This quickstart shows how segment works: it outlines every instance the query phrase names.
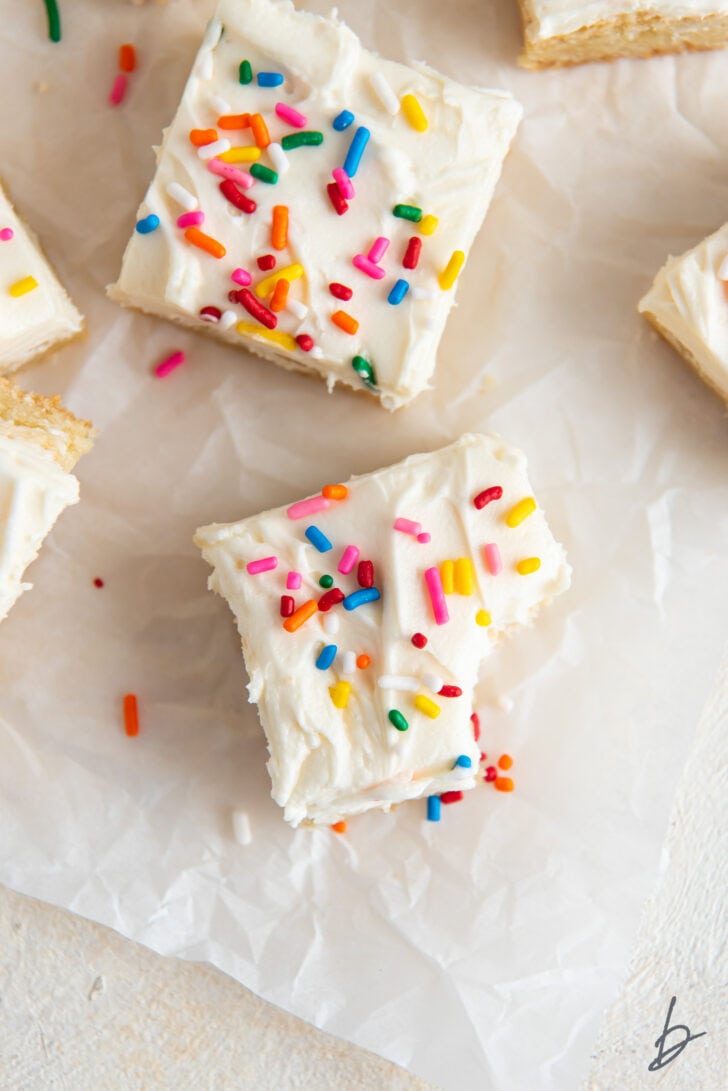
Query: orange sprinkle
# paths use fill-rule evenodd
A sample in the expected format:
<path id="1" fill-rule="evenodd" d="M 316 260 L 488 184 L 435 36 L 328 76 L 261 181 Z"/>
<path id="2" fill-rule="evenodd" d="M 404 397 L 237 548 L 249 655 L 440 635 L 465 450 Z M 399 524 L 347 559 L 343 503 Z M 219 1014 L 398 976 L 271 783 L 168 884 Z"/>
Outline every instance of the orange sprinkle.
<path id="1" fill-rule="evenodd" d="M 194 146 L 200 147 L 205 146 L 214 142 L 218 139 L 218 132 L 214 129 L 192 129 L 189 134 L 189 139 Z"/>
<path id="2" fill-rule="evenodd" d="M 139 735 L 138 703 L 136 695 L 132 694 L 126 694 L 123 699 L 123 705 L 125 732 L 127 736 L 131 737 Z"/>
<path id="3" fill-rule="evenodd" d="M 511 756 L 507 754 L 502 754 L 497 763 L 500 769 L 506 770 L 510 769 L 513 764 L 513 760 Z"/>
<path id="4" fill-rule="evenodd" d="M 338 484 L 328 484 L 322 490 L 322 495 L 328 499 L 342 500 L 347 498 L 349 491 L 346 486 Z"/>
<path id="5" fill-rule="evenodd" d="M 287 206 L 279 205 L 273 206 L 273 212 L 271 236 L 271 244 L 274 249 L 280 251 L 286 247 L 288 238 L 289 210 Z"/>
<path id="6" fill-rule="evenodd" d="M 494 784 L 495 789 L 502 792 L 510 792 L 514 790 L 514 781 L 509 777 L 496 777 Z"/>
<path id="7" fill-rule="evenodd" d="M 119 68 L 121 72 L 129 73 L 135 71 L 136 67 L 136 56 L 135 47 L 131 44 L 122 44 L 119 49 Z"/>
<path id="8" fill-rule="evenodd" d="M 218 118 L 217 124 L 220 129 L 228 130 L 243 129 L 250 127 L 251 119 L 249 112 L 248 113 L 236 114 L 224 115 Z"/>
<path id="9" fill-rule="evenodd" d="M 273 312 L 277 312 L 281 311 L 285 308 L 290 286 L 290 282 L 285 278 L 282 277 L 277 280 L 270 302 L 270 308 Z"/>
<path id="10" fill-rule="evenodd" d="M 345 332 L 351 335 L 355 334 L 359 327 L 359 322 L 346 312 L 339 310 L 330 315 L 332 322 Z"/>
<path id="11" fill-rule="evenodd" d="M 318 611 L 318 603 L 314 600 L 308 600 L 295 610 L 293 614 L 283 622 L 284 629 L 289 632 L 294 632 L 298 629 L 311 617 Z"/>
<path id="12" fill-rule="evenodd" d="M 332 824 L 331 829 L 337 833 L 341 834 L 346 833 L 347 827 L 346 821 L 342 820 Z"/>
<path id="13" fill-rule="evenodd" d="M 252 130 L 254 140 L 256 145 L 261 148 L 266 148 L 271 142 L 269 132 L 266 124 L 262 116 L 258 113 L 250 116 L 250 126 Z"/>
<path id="14" fill-rule="evenodd" d="M 357 657 L 356 662 L 357 667 L 362 670 L 366 669 L 371 663 L 371 658 L 366 654 L 362 654 Z"/>
<path id="15" fill-rule="evenodd" d="M 218 241 L 202 232 L 197 227 L 191 227 L 184 231 L 185 237 L 189 243 L 208 253 L 212 256 L 219 259 L 225 256 L 226 250 L 224 246 Z"/>

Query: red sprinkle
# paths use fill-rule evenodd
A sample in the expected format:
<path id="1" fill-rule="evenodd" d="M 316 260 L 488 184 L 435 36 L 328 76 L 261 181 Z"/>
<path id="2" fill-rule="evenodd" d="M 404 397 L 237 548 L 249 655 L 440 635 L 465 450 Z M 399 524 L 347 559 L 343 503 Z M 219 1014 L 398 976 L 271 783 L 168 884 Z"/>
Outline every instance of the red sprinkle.
<path id="1" fill-rule="evenodd" d="M 348 211 L 349 205 L 342 195 L 336 183 L 332 182 L 327 185 L 327 192 L 332 205 L 338 215 L 342 215 Z"/>
<path id="2" fill-rule="evenodd" d="M 287 595 L 282 595 L 280 601 L 280 616 L 285 618 L 289 617 L 293 614 L 295 605 L 293 596 Z"/>
<path id="3" fill-rule="evenodd" d="M 470 718 L 473 728 L 474 738 L 476 742 L 479 740 L 481 732 L 480 718 L 476 712 L 473 712 Z M 485 760 L 485 755 L 481 753 L 481 760 Z"/>
<path id="4" fill-rule="evenodd" d="M 346 301 L 350 300 L 353 295 L 353 290 L 347 286 L 338 282 L 332 282 L 329 286 L 330 293 L 335 297 L 341 300 Z"/>
<path id="5" fill-rule="evenodd" d="M 412 635 L 411 640 L 412 644 L 418 649 L 422 649 L 426 646 L 428 641 L 426 636 L 420 632 L 416 632 L 416 633 Z"/>
<path id="6" fill-rule="evenodd" d="M 224 179 L 219 186 L 220 190 L 225 198 L 235 207 L 244 212 L 250 214 L 256 210 L 257 206 L 256 202 L 247 197 L 242 191 L 240 191 L 233 181 L 229 179 Z"/>
<path id="7" fill-rule="evenodd" d="M 462 696 L 462 690 L 460 687 L 453 685 L 443 685 L 441 689 L 437 692 L 439 696 L 451 698 Z"/>
<path id="8" fill-rule="evenodd" d="M 374 586 L 374 567 L 371 561 L 366 560 L 359 562 L 357 570 L 357 577 L 359 585 L 363 588 L 369 588 Z"/>
<path id="9" fill-rule="evenodd" d="M 402 263 L 404 268 L 411 269 L 416 269 L 421 254 L 422 246 L 421 238 L 413 236 L 409 240 L 405 254 Z"/>
<path id="10" fill-rule="evenodd" d="M 299 347 L 305 352 L 310 352 L 314 345 L 314 339 L 309 335 L 304 333 L 296 336 L 295 340 Z"/>
<path id="11" fill-rule="evenodd" d="M 474 498 L 473 503 L 476 509 L 480 510 L 488 504 L 493 501 L 501 499 L 504 490 L 499 486 L 493 486 L 482 491 Z"/>
<path id="12" fill-rule="evenodd" d="M 276 259 L 274 255 L 268 254 L 260 256 L 257 260 L 257 265 L 261 271 L 270 271 L 276 267 Z"/>
<path id="13" fill-rule="evenodd" d="M 131 44 L 122 44 L 119 49 L 119 71 L 128 73 L 136 70 L 136 54 L 135 47 Z"/>
<path id="14" fill-rule="evenodd" d="M 440 795 L 441 802 L 444 804 L 450 804 L 462 800 L 463 796 L 463 792 L 459 790 L 446 791 Z"/>
<path id="15" fill-rule="evenodd" d="M 133 694 L 126 694 L 123 699 L 123 708 L 125 731 L 126 735 L 130 737 L 137 736 L 139 732 L 138 708 L 137 697 Z"/>
<path id="16" fill-rule="evenodd" d="M 200 310 L 199 315 L 202 320 L 208 323 L 215 323 L 219 321 L 222 313 L 220 309 L 214 306 L 206 306 Z"/>
<path id="17" fill-rule="evenodd" d="M 484 780 L 487 782 L 494 782 L 497 776 L 497 771 L 495 767 L 491 765 L 487 767 L 485 776 Z"/>
<path id="18" fill-rule="evenodd" d="M 277 325 L 277 316 L 269 310 L 246 288 L 242 288 L 237 293 L 238 301 L 248 312 L 253 317 L 269 329 L 275 329 Z"/>
<path id="19" fill-rule="evenodd" d="M 318 601 L 318 607 L 319 611 L 326 612 L 332 607 L 342 602 L 345 597 L 344 592 L 335 587 L 331 587 Z"/>
<path id="20" fill-rule="evenodd" d="M 93 581 L 93 585 L 98 588 L 103 588 L 104 586 L 104 581 L 100 578 L 96 577 Z"/>

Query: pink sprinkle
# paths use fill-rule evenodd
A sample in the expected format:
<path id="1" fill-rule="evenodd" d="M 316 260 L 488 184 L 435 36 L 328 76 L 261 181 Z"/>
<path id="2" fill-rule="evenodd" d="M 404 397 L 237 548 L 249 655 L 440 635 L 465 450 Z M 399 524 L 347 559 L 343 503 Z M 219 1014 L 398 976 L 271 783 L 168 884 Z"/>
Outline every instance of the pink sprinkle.
<path id="1" fill-rule="evenodd" d="M 484 548 L 485 563 L 488 570 L 494 576 L 499 574 L 502 570 L 502 561 L 498 545 L 494 543 L 488 543 Z"/>
<path id="2" fill-rule="evenodd" d="M 198 226 L 205 222 L 205 214 L 200 210 L 187 212 L 180 215 L 176 221 L 178 228 L 186 228 L 192 226 Z"/>
<path id="3" fill-rule="evenodd" d="M 280 118 L 297 128 L 303 128 L 307 125 L 308 121 L 307 117 L 292 107 L 279 101 L 275 106 L 275 112 Z"/>
<path id="4" fill-rule="evenodd" d="M 253 575 L 272 570 L 276 568 L 278 564 L 278 558 L 274 555 L 254 561 L 249 562 L 246 567 L 249 574 Z"/>
<path id="5" fill-rule="evenodd" d="M 350 178 L 343 168 L 335 168 L 332 172 L 333 177 L 343 198 L 348 200 L 355 198 L 355 190 Z"/>
<path id="6" fill-rule="evenodd" d="M 357 254 L 352 260 L 355 267 L 373 279 L 380 280 L 385 276 L 385 270 L 363 255 Z"/>
<path id="7" fill-rule="evenodd" d="M 424 544 L 428 544 L 431 540 L 431 535 L 426 532 L 422 532 L 417 535 L 417 539 L 419 543 Z"/>
<path id="8" fill-rule="evenodd" d="M 236 283 L 246 287 L 252 283 L 252 275 L 244 269 L 240 268 L 235 268 L 231 274 L 231 279 Z"/>
<path id="9" fill-rule="evenodd" d="M 109 97 L 110 104 L 114 106 L 120 105 L 125 96 L 127 90 L 128 82 L 127 75 L 120 73 L 115 77 Z"/>
<path id="10" fill-rule="evenodd" d="M 302 584 L 302 578 L 301 574 L 295 571 L 290 571 L 287 576 L 286 584 L 286 588 L 290 590 L 297 590 L 301 588 Z"/>
<path id="11" fill-rule="evenodd" d="M 235 183 L 245 189 L 250 188 L 254 185 L 255 180 L 251 174 L 221 160 L 216 158 L 213 158 L 207 161 L 207 169 L 214 174 L 234 182 Z"/>
<path id="12" fill-rule="evenodd" d="M 385 237 L 378 237 L 371 247 L 367 255 L 369 260 L 374 263 L 379 263 L 389 246 L 390 240 Z"/>
<path id="13" fill-rule="evenodd" d="M 0 230 L 0 241 L 10 241 L 14 236 L 14 232 L 12 228 L 7 227 Z"/>
<path id="14" fill-rule="evenodd" d="M 296 520 L 326 509 L 330 508 L 330 501 L 321 495 L 317 495 L 308 499 L 293 504 L 287 510 L 287 515 L 289 519 Z"/>
<path id="15" fill-rule="evenodd" d="M 437 567 L 431 567 L 425 571 L 425 578 L 435 621 L 438 625 L 442 625 L 449 621 L 449 615 L 446 602 L 439 570 Z"/>
<path id="16" fill-rule="evenodd" d="M 181 351 L 173 353 L 154 368 L 154 374 L 159 378 L 163 378 L 179 366 L 185 362 L 185 353 Z"/>
<path id="17" fill-rule="evenodd" d="M 343 574 L 347 574 L 351 572 L 359 557 L 360 551 L 356 546 L 350 545 L 345 549 L 338 566 L 338 570 Z"/>
<path id="18" fill-rule="evenodd" d="M 420 523 L 404 518 L 397 518 L 393 524 L 394 529 L 406 534 L 416 536 L 420 534 L 422 528 Z"/>

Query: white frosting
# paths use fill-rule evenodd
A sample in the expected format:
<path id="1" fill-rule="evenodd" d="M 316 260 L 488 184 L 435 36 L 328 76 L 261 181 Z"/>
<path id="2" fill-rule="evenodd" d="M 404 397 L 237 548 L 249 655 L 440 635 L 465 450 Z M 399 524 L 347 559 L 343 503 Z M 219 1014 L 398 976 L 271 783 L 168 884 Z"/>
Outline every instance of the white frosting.
<path id="1" fill-rule="evenodd" d="M 116 301 L 202 328 L 286 366 L 313 370 L 329 381 L 363 387 L 351 365 L 358 354 L 373 364 L 383 405 L 396 409 L 427 387 L 435 365 L 436 350 L 456 291 L 439 289 L 437 277 L 456 249 L 467 253 L 482 222 L 522 110 L 509 94 L 463 87 L 425 67 L 410 68 L 380 59 L 364 50 L 348 27 L 295 10 L 287 0 L 221 0 L 158 158 L 158 168 L 138 215 L 158 214 L 162 225 L 150 235 L 134 234 L 126 250 L 120 277 L 109 293 Z M 275 146 L 296 129 L 273 112 L 280 101 L 306 115 L 306 129 L 323 132 L 323 145 L 285 151 L 288 167 L 274 186 L 258 181 L 244 193 L 258 203 L 254 215 L 239 212 L 220 194 L 220 178 L 210 172 L 188 137 L 192 129 L 217 128 L 219 97 L 230 103 L 230 113 L 262 113 Z M 242 266 L 260 281 L 256 258 L 272 252 L 270 234 L 273 205 L 290 208 L 289 247 L 277 255 L 278 268 L 300 262 L 306 275 L 291 285 L 290 299 L 309 308 L 303 319 L 290 310 L 279 313 L 277 332 L 311 335 L 318 351 L 306 353 L 296 346 L 285 348 L 259 337 L 200 323 L 199 310 L 210 305 L 226 310 L 232 269 Z M 357 126 L 366 126 L 372 134 L 353 182 L 356 194 L 344 216 L 335 214 L 325 190 L 335 167 L 341 167 Z M 202 230 L 225 245 L 227 256 L 218 260 L 189 244 L 175 222 L 182 210 L 168 192 L 169 183 L 183 185 L 206 215 Z M 430 122 L 426 133 L 411 128 L 401 111 L 392 116 L 371 80 L 378 73 L 397 97 L 414 92 Z M 374 281 L 351 265 L 354 255 L 367 252 L 378 235 L 392 240 L 382 262 L 386 277 Z M 414 205 L 440 219 L 434 235 L 420 235 L 417 225 L 391 215 L 398 203 Z M 238 83 L 239 63 L 249 59 L 254 71 L 281 71 L 286 83 L 276 89 Z M 411 236 L 422 238 L 422 256 L 413 272 L 400 264 Z M 355 336 L 340 331 L 330 317 L 342 309 L 360 322 Z M 389 292 L 399 278 L 409 281 L 412 290 L 397 307 L 386 302 Z M 253 144 L 251 130 L 217 130 L 237 147 Z M 353 125 L 341 133 L 332 128 L 333 119 L 345 108 L 357 115 Z M 345 284 L 355 292 L 350 302 L 337 299 L 328 291 L 331 281 Z M 272 167 L 282 154 L 276 150 L 263 154 L 260 163 Z M 240 320 L 258 325 L 241 305 L 234 305 Z M 431 298 L 414 292 L 416 288 L 435 289 Z"/>
<path id="2" fill-rule="evenodd" d="M 0 621 L 4 618 L 22 593 L 33 585 L 23 581 L 24 570 L 36 557 L 44 540 L 61 512 L 79 499 L 79 484 L 74 475 L 63 470 L 48 453 L 37 446 L 14 435 L 11 428 L 0 421 Z"/>
<path id="3" fill-rule="evenodd" d="M 37 241 L 17 215 L 5 194 L 0 188 L 0 233 L 10 228 L 14 235 L 8 240 L 0 239 L 0 373 L 8 373 L 18 368 L 49 348 L 78 334 L 82 330 L 83 320 L 65 292 L 39 248 Z M 10 288 L 28 276 L 33 277 L 39 286 L 16 298 L 10 294 Z"/>
<path id="4" fill-rule="evenodd" d="M 650 289 L 637 306 L 640 313 L 653 315 L 658 323 L 689 351 L 706 379 L 728 399 L 728 299 L 725 282 L 720 279 L 721 267 L 728 254 L 728 223 L 694 248 L 679 257 L 671 257 L 657 275 Z"/>
<path id="5" fill-rule="evenodd" d="M 668 19 L 697 18 L 714 14 L 728 14 L 728 0 L 529 0 L 528 5 L 533 21 L 529 28 L 529 37 L 537 42 L 552 37 L 566 35 L 601 22 L 608 22 L 625 15 L 640 14 Z"/>
<path id="6" fill-rule="evenodd" d="M 332 823 L 344 816 L 453 789 L 474 787 L 472 771 L 452 768 L 459 754 L 468 756 L 476 772 L 479 754 L 470 723 L 473 690 L 481 662 L 504 632 L 529 622 L 535 610 L 569 586 L 570 572 L 562 547 L 555 541 L 539 508 L 513 529 L 504 520 L 510 509 L 530 493 L 524 455 L 495 437 L 469 435 L 439 452 L 414 456 L 396 466 L 349 481 L 349 496 L 306 518 L 292 520 L 284 507 L 230 525 L 213 525 L 199 529 L 195 540 L 214 569 L 209 586 L 228 600 L 237 619 L 250 680 L 250 700 L 257 703 L 269 746 L 272 793 L 290 822 Z M 285 631 L 280 613 L 281 595 L 294 595 L 296 606 L 324 595 L 318 579 L 328 572 L 345 595 L 358 589 L 356 565 L 348 576 L 337 571 L 343 551 L 349 544 L 359 547 L 362 559 L 372 560 L 381 599 L 348 612 L 340 604 L 327 613 L 317 612 L 295 632 Z M 426 569 L 457 558 L 470 558 L 476 579 L 473 594 L 446 594 L 449 622 L 436 625 L 424 577 Z M 396 518 L 416 520 L 432 537 L 428 544 L 392 528 Z M 334 543 L 331 552 L 320 554 L 303 534 L 312 523 Z M 345 680 L 353 686 L 346 709 L 335 708 L 328 687 Z M 498 543 L 503 571 L 492 576 L 485 564 L 483 546 Z M 472 499 L 484 489 L 501 485 L 503 498 L 476 510 Z M 332 668 L 319 671 L 314 662 L 325 643 L 338 648 Z M 246 571 L 249 562 L 270 556 L 279 558 L 276 569 L 255 575 Z M 371 666 L 346 675 L 348 652 L 370 655 Z M 430 719 L 413 704 L 422 693 L 442 709 L 437 719 Z M 461 697 L 440 697 L 427 686 L 442 682 L 462 688 Z M 540 557 L 541 567 L 530 575 L 519 575 L 514 565 L 529 557 Z M 395 707 L 410 724 L 402 733 L 389 722 L 388 712 Z M 285 590 L 289 570 L 303 574 L 302 590 Z M 419 631 L 429 639 L 425 649 L 415 648 L 410 637 Z M 485 609 L 492 624 L 479 626 L 475 615 Z"/>

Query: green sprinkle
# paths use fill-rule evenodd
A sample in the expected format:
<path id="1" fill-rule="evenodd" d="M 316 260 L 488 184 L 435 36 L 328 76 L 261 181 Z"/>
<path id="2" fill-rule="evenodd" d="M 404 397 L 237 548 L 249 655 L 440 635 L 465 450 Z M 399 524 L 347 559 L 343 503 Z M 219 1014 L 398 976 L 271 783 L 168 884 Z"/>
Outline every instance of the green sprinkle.
<path id="1" fill-rule="evenodd" d="M 60 42 L 61 38 L 61 24 L 60 15 L 56 0 L 45 0 L 45 4 L 47 13 L 49 39 L 53 42 Z"/>
<path id="2" fill-rule="evenodd" d="M 417 223 L 422 219 L 422 209 L 415 206 L 403 204 L 398 204 L 393 209 L 393 216 Z"/>
<path id="3" fill-rule="evenodd" d="M 283 150 L 288 151 L 303 146 L 312 146 L 321 145 L 324 139 L 322 131 L 302 131 L 285 135 L 281 140 L 281 146 Z"/>
<path id="4" fill-rule="evenodd" d="M 239 70 L 239 80 L 240 84 L 246 85 L 251 83 L 253 78 L 252 69 L 249 60 L 244 60 L 240 63 Z"/>
<path id="5" fill-rule="evenodd" d="M 333 586 L 334 580 L 332 576 L 328 574 L 322 575 L 319 580 L 319 585 L 323 588 L 328 589 Z"/>
<path id="6" fill-rule="evenodd" d="M 256 162 L 250 166 L 249 171 L 252 176 L 261 181 L 271 184 L 276 184 L 278 181 L 278 173 L 267 167 Z"/>
<path id="7" fill-rule="evenodd" d="M 376 386 L 376 376 L 372 365 L 366 359 L 358 355 L 352 359 L 352 366 L 366 384 Z"/>
<path id="8" fill-rule="evenodd" d="M 402 713 L 395 709 L 389 711 L 388 716 L 389 720 L 397 730 L 402 731 L 402 732 L 408 730 L 408 722 Z"/>

